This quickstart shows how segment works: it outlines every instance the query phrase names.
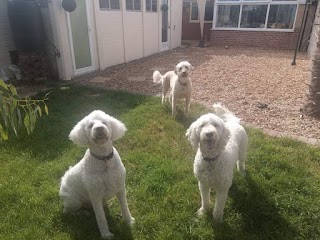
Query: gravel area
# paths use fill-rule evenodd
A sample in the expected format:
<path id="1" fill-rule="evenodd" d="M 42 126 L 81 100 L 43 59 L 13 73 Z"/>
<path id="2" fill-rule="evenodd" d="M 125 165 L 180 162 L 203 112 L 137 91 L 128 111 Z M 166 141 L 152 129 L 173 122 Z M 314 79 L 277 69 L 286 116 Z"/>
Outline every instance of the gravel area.
<path id="1" fill-rule="evenodd" d="M 160 94 L 160 87 L 152 85 L 152 72 L 159 69 L 162 74 L 174 68 L 179 61 L 188 60 L 195 68 L 191 76 L 194 88 L 193 101 L 199 101 L 209 105 L 217 101 L 223 102 L 245 122 L 253 126 L 281 132 L 287 134 L 320 139 L 320 121 L 301 114 L 300 109 L 305 102 L 310 65 L 310 61 L 307 53 L 299 53 L 297 59 L 297 65 L 292 66 L 293 51 L 264 49 L 258 48 L 241 48 L 231 47 L 227 48 L 210 46 L 205 48 L 199 48 L 192 44 L 188 43 L 181 48 L 138 60 L 108 68 L 102 71 L 78 78 L 80 84 L 87 84 L 114 89 L 155 95 Z"/>

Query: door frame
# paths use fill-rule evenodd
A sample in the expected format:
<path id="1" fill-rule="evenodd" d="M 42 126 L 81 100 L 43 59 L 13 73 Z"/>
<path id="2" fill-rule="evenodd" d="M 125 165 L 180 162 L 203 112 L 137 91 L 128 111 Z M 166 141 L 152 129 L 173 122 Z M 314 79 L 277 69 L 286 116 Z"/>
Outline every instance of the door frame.
<path id="1" fill-rule="evenodd" d="M 67 20 L 69 39 L 70 49 L 72 61 L 73 70 L 74 76 L 80 75 L 97 70 L 98 68 L 98 57 L 97 44 L 95 30 L 94 14 L 93 1 L 91 0 L 85 0 L 87 18 L 88 30 L 89 42 L 91 61 L 91 66 L 86 67 L 78 69 L 76 67 L 74 51 L 73 40 L 72 35 L 72 31 L 70 19 L 70 13 L 67 12 Z"/>
<path id="2" fill-rule="evenodd" d="M 159 26 L 160 36 L 160 52 L 169 50 L 170 48 L 171 31 L 170 27 L 171 21 L 171 0 L 167 0 L 168 2 L 168 21 L 167 38 L 167 42 L 162 42 L 162 13 L 163 13 L 161 9 L 162 3 L 163 0 L 159 0 L 159 8 L 160 22 Z"/>

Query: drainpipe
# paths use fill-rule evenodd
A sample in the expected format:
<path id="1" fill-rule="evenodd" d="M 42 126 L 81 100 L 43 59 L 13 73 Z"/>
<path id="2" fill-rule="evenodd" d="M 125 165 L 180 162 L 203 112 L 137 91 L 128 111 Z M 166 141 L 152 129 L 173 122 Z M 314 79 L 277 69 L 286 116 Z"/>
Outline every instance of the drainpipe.
<path id="1" fill-rule="evenodd" d="M 304 32 L 304 30 L 305 24 L 304 24 L 306 20 L 306 15 L 307 11 L 306 10 L 308 5 L 309 8 L 309 0 L 306 0 L 306 3 L 304 8 L 303 17 L 300 27 L 299 32 L 298 39 L 296 44 L 293 60 L 294 61 L 290 64 L 292 65 L 296 65 L 296 60 L 297 52 L 301 42 L 302 36 L 302 32 Z"/>

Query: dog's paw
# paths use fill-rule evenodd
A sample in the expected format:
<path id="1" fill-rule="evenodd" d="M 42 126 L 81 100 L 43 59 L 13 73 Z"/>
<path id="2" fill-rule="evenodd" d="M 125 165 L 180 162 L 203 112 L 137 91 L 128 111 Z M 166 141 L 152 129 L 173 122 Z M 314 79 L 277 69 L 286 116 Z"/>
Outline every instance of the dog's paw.
<path id="1" fill-rule="evenodd" d="M 223 219 L 223 215 L 219 214 L 213 213 L 213 219 L 214 223 L 218 224 L 222 223 Z"/>
<path id="2" fill-rule="evenodd" d="M 125 223 L 130 226 L 134 225 L 135 221 L 135 218 L 131 217 L 127 219 L 125 219 Z"/>
<path id="3" fill-rule="evenodd" d="M 204 216 L 206 214 L 207 210 L 201 207 L 197 212 L 197 216 L 200 217 Z"/>
<path id="4" fill-rule="evenodd" d="M 113 239 L 114 238 L 114 234 L 112 234 L 109 230 L 108 232 L 101 234 L 101 238 L 104 239 Z"/>

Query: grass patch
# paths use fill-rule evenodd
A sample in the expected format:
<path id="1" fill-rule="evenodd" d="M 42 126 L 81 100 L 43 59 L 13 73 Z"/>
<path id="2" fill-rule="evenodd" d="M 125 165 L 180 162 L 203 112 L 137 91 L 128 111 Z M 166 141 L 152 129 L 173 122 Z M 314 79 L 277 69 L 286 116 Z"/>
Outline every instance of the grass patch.
<path id="1" fill-rule="evenodd" d="M 135 226 L 130 230 L 121 221 L 119 205 L 115 199 L 108 202 L 106 209 L 109 226 L 117 239 L 272 239 L 320 239 L 320 178 L 319 167 L 320 150 L 297 141 L 269 137 L 257 130 L 249 129 L 248 177 L 244 178 L 236 172 L 234 182 L 231 188 L 225 210 L 225 221 L 219 226 L 212 225 L 211 216 L 199 220 L 194 213 L 200 205 L 200 198 L 196 180 L 193 174 L 193 165 L 194 153 L 185 137 L 186 128 L 206 110 L 198 105 L 192 105 L 191 117 L 184 117 L 183 113 L 179 112 L 176 120 L 171 116 L 169 106 L 161 106 L 160 99 L 154 97 L 82 87 L 72 87 L 67 90 L 55 90 L 50 96 L 49 107 L 50 115 L 40 119 L 32 136 L 24 134 L 3 144 L 0 149 L 0 208 L 1 212 L 0 231 L 0 239 L 99 239 L 99 233 L 94 214 L 87 216 L 71 216 L 62 214 L 62 203 L 58 195 L 60 179 L 69 165 L 73 165 L 83 156 L 85 149 L 75 146 L 68 138 L 69 132 L 76 123 L 93 110 L 100 109 L 121 120 L 126 124 L 128 131 L 124 137 L 115 143 L 127 170 L 127 187 L 129 207 L 136 220 Z"/>

